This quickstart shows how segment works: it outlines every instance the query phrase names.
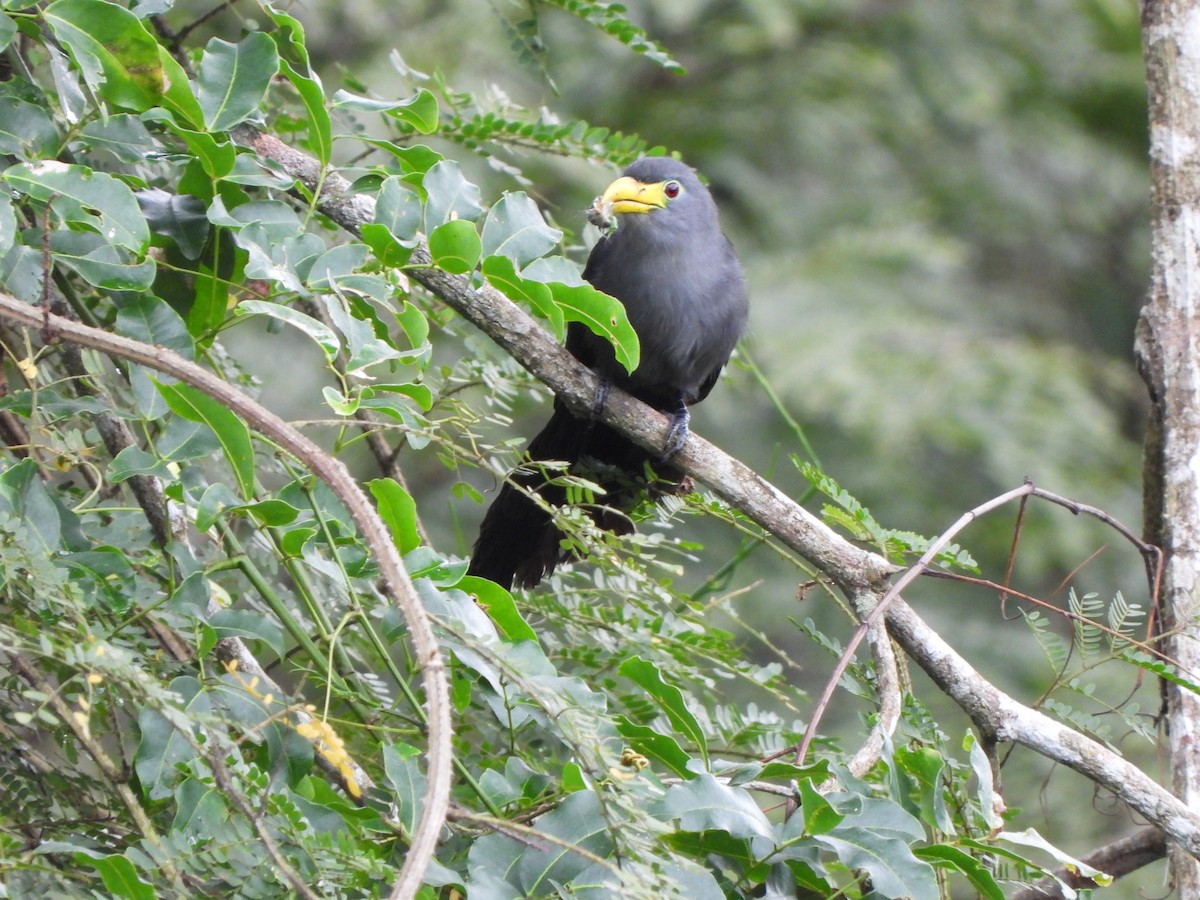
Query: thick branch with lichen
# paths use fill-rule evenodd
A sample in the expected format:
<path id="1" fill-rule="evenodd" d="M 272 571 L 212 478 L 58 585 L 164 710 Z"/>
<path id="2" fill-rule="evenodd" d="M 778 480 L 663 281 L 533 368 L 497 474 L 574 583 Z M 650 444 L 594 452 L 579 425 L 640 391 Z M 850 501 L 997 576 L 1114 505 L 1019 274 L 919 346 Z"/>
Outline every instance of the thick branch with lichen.
<path id="1" fill-rule="evenodd" d="M 1166 551 L 1159 615 L 1167 653 L 1187 669 L 1200 669 L 1200 604 L 1196 603 L 1200 574 L 1200 320 L 1196 319 L 1200 296 L 1196 249 L 1200 234 L 1200 147 L 1194 137 L 1200 127 L 1200 31 L 1196 27 L 1196 5 L 1186 0 L 1147 0 L 1143 3 L 1142 36 L 1147 75 L 1152 196 L 1151 278 L 1147 298 L 1139 319 L 1135 352 L 1151 398 L 1143 478 L 1146 534 Z M 1183 685 L 1164 684 L 1169 726 L 1167 733 L 1172 789 L 1192 807 L 1200 806 L 1200 695 Z M 1200 896 L 1200 863 L 1172 849 L 1171 858 L 1172 882 L 1180 897 Z"/>

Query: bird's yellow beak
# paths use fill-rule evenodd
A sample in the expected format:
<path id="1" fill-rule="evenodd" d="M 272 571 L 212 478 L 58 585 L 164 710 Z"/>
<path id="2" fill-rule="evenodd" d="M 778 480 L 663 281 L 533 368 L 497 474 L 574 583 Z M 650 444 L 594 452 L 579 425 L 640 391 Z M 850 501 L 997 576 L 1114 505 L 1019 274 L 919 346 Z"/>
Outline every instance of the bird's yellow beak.
<path id="1" fill-rule="evenodd" d="M 600 198 L 603 208 L 608 209 L 615 213 L 649 213 L 656 209 L 666 208 L 669 200 L 664 192 L 664 183 L 644 184 L 626 175 L 611 183 Z"/>

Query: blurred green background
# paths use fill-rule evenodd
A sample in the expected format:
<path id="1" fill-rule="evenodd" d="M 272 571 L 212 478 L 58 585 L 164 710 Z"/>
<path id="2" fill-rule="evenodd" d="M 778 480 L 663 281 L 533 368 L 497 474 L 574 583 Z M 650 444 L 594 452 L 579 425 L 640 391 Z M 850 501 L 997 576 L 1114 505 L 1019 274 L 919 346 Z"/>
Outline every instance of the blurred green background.
<path id="1" fill-rule="evenodd" d="M 925 0 L 921 2 L 749 0 L 630 2 L 629 15 L 687 69 L 683 76 L 665 70 L 553 7 L 495 0 L 391 3 L 381 0 L 311 0 L 291 11 L 304 21 L 328 88 L 350 75 L 382 95 L 411 93 L 413 69 L 485 98 L 632 133 L 679 152 L 709 179 L 752 286 L 752 329 L 726 380 L 696 412 L 694 428 L 798 496 L 808 487 L 788 459 L 803 447 L 746 365 L 755 362 L 812 443 L 822 467 L 887 525 L 935 536 L 971 507 L 1030 478 L 1040 486 L 1104 509 L 1140 532 L 1140 447 L 1145 401 L 1132 359 L 1133 330 L 1148 276 L 1149 173 L 1138 7 L 1132 0 Z M 1022 530 L 1015 584 L 1065 604 L 1066 587 L 1147 602 L 1141 559 L 1113 533 L 1059 509 L 1034 506 Z M 914 587 L 907 598 L 987 675 L 1028 702 L 1037 698 L 1052 672 L 1028 629 L 989 592 L 941 584 Z M 753 586 L 737 606 L 747 622 L 796 655 L 811 689 L 818 692 L 831 667 L 789 621 L 811 617 L 844 640 L 850 629 L 824 599 L 795 600 L 797 573 L 760 552 L 738 570 L 730 588 Z M 520 152 L 507 160 L 525 172 L 530 190 L 559 224 L 582 234 L 582 211 L 613 175 L 602 167 Z M 1060 772 L 1047 797 L 1076 794 L 1080 806 L 1031 808 L 1018 820 L 1082 853 L 1105 832 L 1122 833 L 1131 819 L 1074 776 Z M 414 462 L 413 489 L 425 491 L 428 522 L 442 549 L 466 553 L 483 509 L 466 502 L 446 508 L 449 475 L 430 455 Z M 1013 535 L 1014 505 L 961 535 L 989 578 L 1001 579 Z M 708 571 L 734 554 L 738 535 L 692 518 L 678 528 L 703 541 Z M 449 151 L 484 188 L 485 200 L 520 185 L 500 167 L 457 147 Z M 1004 771 L 1032 799 L 1050 767 L 1018 750 Z M 538 19 L 539 55 L 531 65 L 509 46 L 513 28 L 533 16 Z M 512 434 L 531 436 L 548 413 L 546 402 L 531 402 Z M 860 724 L 843 708 L 839 720 L 851 747 Z M 949 712 L 943 727 L 959 736 L 969 723 Z M 1128 694 L 1134 677 L 1125 669 L 1114 690 Z M 1152 714 L 1157 700 L 1151 684 L 1142 703 Z M 1105 895 L 1136 896 L 1132 883 Z M 1155 891 L 1161 867 L 1141 881 Z"/>

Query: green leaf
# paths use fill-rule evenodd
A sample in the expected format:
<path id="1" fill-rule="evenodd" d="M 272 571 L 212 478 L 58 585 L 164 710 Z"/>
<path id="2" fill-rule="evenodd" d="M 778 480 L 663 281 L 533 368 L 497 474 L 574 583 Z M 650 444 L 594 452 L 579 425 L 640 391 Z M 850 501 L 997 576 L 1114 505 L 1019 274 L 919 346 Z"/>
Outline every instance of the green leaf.
<path id="1" fill-rule="evenodd" d="M 355 242 L 335 245 L 323 251 L 310 263 L 305 279 L 307 287 L 315 291 L 328 291 L 335 285 L 343 285 L 349 282 L 351 277 L 366 261 L 369 255 L 369 249 L 363 244 Z"/>
<path id="2" fill-rule="evenodd" d="M 259 523 L 271 527 L 277 527 L 291 524 L 299 517 L 300 511 L 295 507 L 281 500 L 275 499 L 269 499 L 253 503 L 232 507 L 231 512 L 247 513 Z"/>
<path id="3" fill-rule="evenodd" d="M 565 335 L 565 317 L 561 308 L 553 302 L 553 295 L 549 286 L 541 282 L 524 278 L 517 273 L 513 260 L 505 256 L 487 256 L 482 263 L 482 272 L 486 280 L 514 302 L 527 304 L 536 314 L 548 320 L 557 338 L 561 341 Z"/>
<path id="4" fill-rule="evenodd" d="M 299 61 L 307 70 L 311 64 L 307 43 L 306 33 L 302 23 L 292 16 L 267 5 L 263 9 L 271 17 L 278 29 L 271 35 L 276 41 L 282 55 Z"/>
<path id="5" fill-rule="evenodd" d="M 483 211 L 480 201 L 480 189 L 465 179 L 457 162 L 442 159 L 426 172 L 422 180 L 422 186 L 426 193 L 425 218 L 425 231 L 428 235 L 439 226 L 454 219 L 474 221 Z"/>
<path id="6" fill-rule="evenodd" d="M 49 202 L 56 213 L 66 221 L 84 225 L 100 234 L 110 243 L 142 255 L 149 245 L 150 233 L 134 193 L 122 182 L 107 174 L 52 160 L 18 164 L 6 170 L 3 177 L 16 189 L 41 202 Z"/>
<path id="7" fill-rule="evenodd" d="M 159 478 L 170 484 L 174 478 L 167 464 L 139 447 L 131 446 L 120 451 L 108 465 L 106 474 L 109 481 L 119 483 L 135 475 L 148 475 Z"/>
<path id="8" fill-rule="evenodd" d="M 424 175 L 446 157 L 426 145 L 399 145 L 387 140 L 363 137 L 362 142 L 382 150 L 394 157 L 397 169 L 408 176 Z"/>
<path id="9" fill-rule="evenodd" d="M 377 197 L 375 211 L 375 222 L 385 227 L 392 236 L 403 245 L 414 244 L 421 225 L 423 208 L 420 197 L 414 188 L 405 182 L 398 176 L 389 176 L 381 185 Z"/>
<path id="10" fill-rule="evenodd" d="M 836 806 L 843 818 L 841 827 L 862 827 L 882 835 L 909 841 L 923 840 L 925 836 L 925 831 L 919 820 L 896 802 L 888 798 L 867 796 L 849 792 L 837 792 L 828 794 L 827 799 Z"/>
<path id="11" fill-rule="evenodd" d="M 678 688 L 665 682 L 659 670 L 653 663 L 638 657 L 633 657 L 620 664 L 618 672 L 642 688 L 657 704 L 677 731 L 686 736 L 698 749 L 707 768 L 708 764 L 707 746 L 705 737 L 698 721 L 688 707 L 688 703 Z"/>
<path id="12" fill-rule="evenodd" d="M 197 268 L 193 281 L 193 296 L 191 305 L 187 310 L 187 319 L 189 330 L 195 336 L 205 335 L 223 324 L 230 304 L 230 281 L 217 276 L 210 265 L 202 263 Z M 235 273 L 240 273 L 242 269 L 236 268 L 238 257 L 244 256 L 244 251 L 235 250 Z M 228 247 L 228 243 L 221 241 Z"/>
<path id="13" fill-rule="evenodd" d="M 400 553 L 405 554 L 421 545 L 421 540 L 417 527 L 416 506 L 411 497 L 403 487 L 392 478 L 382 478 L 367 482 L 367 486 L 375 499 L 378 510 L 387 525 L 393 540 Z"/>
<path id="14" fill-rule="evenodd" d="M 240 498 L 223 483 L 217 483 L 207 486 L 195 507 L 194 525 L 199 532 L 207 532 L 217 520 L 218 521 L 227 508 L 243 505 Z"/>
<path id="15" fill-rule="evenodd" d="M 378 337 L 374 326 L 378 322 L 369 306 L 352 304 L 343 296 L 326 294 L 318 298 L 325 308 L 329 319 L 345 338 L 347 355 L 346 374 L 357 372 L 383 361 L 402 358 L 403 354 L 385 338 Z M 364 315 L 370 318 L 360 318 Z"/>
<path id="16" fill-rule="evenodd" d="M 502 880 L 519 891 L 515 896 L 536 897 L 548 895 L 554 885 L 565 885 L 588 870 L 591 864 L 580 853 L 564 852 L 562 845 L 525 840 L 518 841 L 501 833 L 478 838 L 467 853 L 472 885 L 476 878 L 491 876 L 493 885 Z M 605 858 L 612 852 L 612 842 L 599 800 L 592 790 L 571 793 L 553 810 L 534 821 L 536 831 L 554 836 L 566 844 Z M 468 884 L 469 897 L 483 896 L 485 892 L 473 890 Z M 515 894 L 510 891 L 502 896 L 511 897 Z"/>
<path id="17" fill-rule="evenodd" d="M 44 260 L 41 253 L 33 248 L 14 242 L 4 254 L 0 256 L 0 284 L 6 290 L 25 302 L 36 303 L 41 302 L 44 267 Z"/>
<path id="18" fill-rule="evenodd" d="M 59 134 L 48 112 L 42 107 L 9 96 L 0 96 L 0 153 L 9 154 L 25 159 L 37 159 L 54 153 L 59 143 Z"/>
<path id="19" fill-rule="evenodd" d="M 685 779 L 695 778 L 698 774 L 689 768 L 691 758 L 671 736 L 661 734 L 650 727 L 634 723 L 626 717 L 618 715 L 616 719 L 617 730 L 629 744 L 631 748 L 652 760 L 656 760 L 676 775 Z"/>
<path id="20" fill-rule="evenodd" d="M 679 827 L 684 831 L 701 832 L 713 829 L 723 831 L 734 837 L 751 839 L 757 854 L 764 855 L 775 843 L 774 830 L 763 812 L 744 789 L 723 784 L 710 774 L 702 773 L 692 780 L 671 786 L 655 811 L 662 819 L 679 819 Z"/>
<path id="21" fill-rule="evenodd" d="M 405 333 L 410 343 L 414 349 L 421 348 L 427 343 L 429 332 L 429 322 L 423 311 L 417 307 L 410 300 L 405 300 L 402 308 L 395 315 L 397 322 Z"/>
<path id="22" fill-rule="evenodd" d="M 0 15 L 0 52 L 6 49 L 16 35 L 17 31 L 16 25 L 10 17 L 6 15 Z"/>
<path id="23" fill-rule="evenodd" d="M 8 512 L 24 522 L 30 535 L 36 539 L 42 552 L 53 555 L 59 552 L 62 541 L 62 516 L 42 481 L 36 464 L 33 459 L 26 458 L 0 473 L 0 511 Z"/>
<path id="24" fill-rule="evenodd" d="M 377 112 L 384 113 L 408 124 L 422 134 L 431 134 L 437 131 L 439 122 L 438 104 L 435 96 L 426 89 L 422 88 L 414 95 L 404 100 L 396 101 L 377 100 L 356 95 L 344 90 L 337 90 L 332 101 L 334 107 L 367 112 Z"/>
<path id="25" fill-rule="evenodd" d="M 313 74 L 306 75 L 296 70 L 286 61 L 281 62 L 282 73 L 287 77 L 299 95 L 306 111 L 308 123 L 308 145 L 323 167 L 328 165 L 332 154 L 332 129 L 331 120 L 325 102 L 324 90 L 318 78 Z"/>
<path id="26" fill-rule="evenodd" d="M 199 620 L 205 618 L 212 599 L 212 592 L 209 581 L 202 569 L 188 575 L 167 598 L 166 607 L 174 613 L 182 615 L 191 620 Z"/>
<path id="27" fill-rule="evenodd" d="M 12 199 L 8 196 L 0 195 L 0 257 L 8 253 L 15 243 L 17 232 L 17 224 L 15 212 L 13 208 Z"/>
<path id="28" fill-rule="evenodd" d="M 507 193 L 488 211 L 482 230 L 482 251 L 484 256 L 501 255 L 510 258 L 517 269 L 553 250 L 562 238 L 562 232 L 547 225 L 537 204 L 523 192 Z"/>
<path id="29" fill-rule="evenodd" d="M 994 839 L 1029 847 L 1040 849 L 1052 856 L 1059 865 L 1064 867 L 1070 872 L 1092 880 L 1102 887 L 1112 883 L 1112 877 L 1066 853 L 1048 841 L 1032 828 L 1021 832 L 1003 831 L 997 834 Z"/>
<path id="30" fill-rule="evenodd" d="M 597 28 L 602 33 L 614 38 L 636 53 L 643 55 L 668 71 L 683 75 L 686 71 L 682 65 L 670 57 L 664 48 L 648 36 L 645 30 L 631 21 L 623 4 L 608 2 L 589 2 L 585 0 L 547 0 L 554 6 L 564 10 Z M 588 140 L 601 141 L 608 135 L 604 129 L 593 129 L 604 133 L 596 135 L 589 134 Z"/>
<path id="31" fill-rule="evenodd" d="M 997 798 L 993 786 L 993 772 L 991 764 L 980 742 L 972 732 L 968 731 L 964 738 L 963 745 L 969 752 L 969 760 L 976 777 L 978 804 L 988 830 L 993 831 L 1003 828 L 1003 821 L 995 807 Z"/>
<path id="32" fill-rule="evenodd" d="M 120 5 L 102 0 L 57 0 L 45 9 L 43 15 L 56 37 L 70 52 L 88 85 L 103 98 L 113 104 L 137 112 L 142 112 L 161 103 L 165 80 L 157 42 L 137 17 Z"/>
<path id="33" fill-rule="evenodd" d="M 919 788 L 918 800 L 922 818 L 925 822 L 946 834 L 953 834 L 956 830 L 945 801 L 945 788 L 942 775 L 946 762 L 936 750 L 926 747 L 897 747 L 894 754 L 896 765 L 908 777 L 914 779 Z"/>
<path id="34" fill-rule="evenodd" d="M 195 155 L 206 175 L 214 181 L 224 178 L 232 172 L 236 163 L 237 154 L 234 145 L 224 136 L 172 126 L 172 130 L 182 139 L 191 153 Z"/>
<path id="35" fill-rule="evenodd" d="M 70 268 L 91 284 L 108 290 L 145 291 L 153 284 L 157 269 L 155 262 L 150 257 L 140 263 L 132 262 L 130 251 L 110 245 L 101 235 L 90 232 L 56 231 L 51 234 L 51 252 L 54 259 Z"/>
<path id="36" fill-rule="evenodd" d="M 907 898 L 914 900 L 938 900 L 940 893 L 933 868 L 927 863 L 916 858 L 909 847 L 904 841 L 860 827 L 841 827 L 828 834 L 815 835 L 814 840 L 834 852 L 841 863 L 851 869 L 864 871 L 870 876 L 874 889 L 884 897 Z"/>
<path id="37" fill-rule="evenodd" d="M 404 266 L 410 258 L 416 243 L 411 246 L 407 246 L 396 240 L 390 232 L 382 225 L 375 223 L 366 223 L 360 227 L 360 234 L 364 242 L 370 249 L 376 261 L 384 268 L 398 268 Z"/>
<path id="38" fill-rule="evenodd" d="M 200 61 L 197 85 L 197 98 L 204 115 L 205 126 L 211 131 L 228 131 L 257 112 L 272 80 L 279 72 L 280 62 L 274 41 L 266 34 L 253 32 L 236 45 L 216 38 L 210 40 Z"/>
<path id="39" fill-rule="evenodd" d="M 828 759 L 822 759 L 804 766 L 796 766 L 792 763 L 773 761 L 764 765 L 756 777 L 760 779 L 810 779 L 814 782 L 820 784 L 830 776 Z"/>
<path id="40" fill-rule="evenodd" d="M 202 423 L 210 428 L 220 442 L 226 460 L 232 468 L 242 496 L 248 500 L 253 496 L 255 475 L 253 450 L 249 431 L 245 425 L 228 407 L 189 385 L 182 384 L 170 385 L 156 383 L 157 388 L 173 412 L 187 421 Z"/>
<path id="41" fill-rule="evenodd" d="M 1160 660 L 1153 658 L 1141 651 L 1128 651 L 1120 655 L 1122 659 L 1142 669 L 1152 673 L 1195 694 L 1200 694 L 1200 683 L 1185 678 L 1180 675 L 1176 666 L 1167 664 Z"/>
<path id="42" fill-rule="evenodd" d="M 446 222 L 433 230 L 429 235 L 429 248 L 433 263 L 440 268 L 452 274 L 464 274 L 472 271 L 479 260 L 481 249 L 480 239 L 473 222 L 463 219 Z"/>
<path id="43" fill-rule="evenodd" d="M 163 45 L 158 45 L 159 64 L 163 74 L 163 94 L 161 99 L 163 107 L 175 114 L 177 123 L 181 126 L 197 129 L 204 128 L 204 114 L 193 92 L 191 82 L 187 74 L 180 64 L 172 57 L 169 49 Z"/>
<path id="44" fill-rule="evenodd" d="M 427 412 L 432 408 L 434 401 L 433 391 L 426 385 L 415 381 L 406 383 L 380 384 L 365 388 L 363 394 L 363 406 L 381 411 L 407 424 L 411 424 L 417 421 L 413 415 L 411 407 L 415 405 L 423 412 Z M 419 450 L 417 444 L 424 441 L 424 436 L 412 435 L 409 439 L 409 445 Z"/>
<path id="45" fill-rule="evenodd" d="M 159 455 L 168 462 L 180 462 L 213 456 L 221 450 L 221 445 L 212 429 L 202 422 L 190 421 L 180 416 L 174 416 L 167 419 L 165 428 L 158 439 L 156 449 Z M 153 397 L 161 402 L 167 408 L 161 413 L 155 413 L 155 417 L 166 414 L 170 409 L 158 388 L 158 385 L 149 374 L 146 379 L 150 386 L 154 388 Z"/>
<path id="46" fill-rule="evenodd" d="M 568 762 L 563 767 L 561 782 L 564 791 L 571 793 L 587 789 L 587 780 L 585 779 L 582 771 L 576 763 Z"/>
<path id="47" fill-rule="evenodd" d="M 409 836 L 414 833 L 420 817 L 427 781 L 418 764 L 419 749 L 406 744 L 384 745 L 384 771 L 392 788 L 398 822 Z"/>
<path id="48" fill-rule="evenodd" d="M 115 330 L 120 334 L 153 345 L 158 345 L 168 348 L 188 359 L 194 358 L 194 345 L 185 323 L 176 311 L 164 301 L 152 295 L 143 293 L 119 298 Z"/>
<path id="49" fill-rule="evenodd" d="M 527 640 L 538 643 L 537 635 L 520 614 L 511 593 L 488 579 L 468 575 L 463 578 L 456 587 L 474 596 L 478 604 L 489 616 L 505 639 L 511 643 L 516 643 Z"/>
<path id="50" fill-rule="evenodd" d="M 286 558 L 301 557 L 308 542 L 317 535 L 317 531 L 314 527 L 298 526 L 289 529 L 285 532 L 281 544 L 281 548 Z"/>
<path id="51" fill-rule="evenodd" d="M 170 690 L 179 695 L 182 701 L 179 709 L 168 710 L 170 717 L 148 705 L 142 707 L 138 715 L 140 739 L 134 762 L 139 781 L 148 798 L 152 800 L 160 800 L 171 796 L 174 786 L 181 778 L 176 765 L 196 757 L 196 751 L 188 740 L 176 730 L 174 723 L 182 720 L 181 712 L 204 718 L 211 712 L 210 698 L 196 678 L 183 676 L 172 680 Z"/>
<path id="52" fill-rule="evenodd" d="M 157 895 L 153 886 L 140 878 L 133 864 L 125 856 L 115 855 L 96 857 L 77 853 L 76 859 L 80 862 L 93 866 L 100 875 L 103 882 L 111 897 L 133 900 L 154 900 Z"/>
<path id="53" fill-rule="evenodd" d="M 76 137 L 76 145 L 80 150 L 92 153 L 102 151 L 109 153 L 122 163 L 135 164 L 162 153 L 164 147 L 149 131 L 140 117 L 130 114 L 115 114 L 105 119 L 90 122 L 82 128 Z M 4 118 L 0 112 L 0 122 Z"/>
<path id="54" fill-rule="evenodd" d="M 422 88 L 415 94 L 388 111 L 388 114 L 405 122 L 422 134 L 433 134 L 438 130 L 439 118 L 438 104 L 434 95 L 426 89 Z"/>
<path id="55" fill-rule="evenodd" d="M 640 343 L 637 335 L 629 321 L 624 307 L 620 302 L 588 285 L 571 286 L 561 283 L 549 283 L 552 297 L 567 320 L 580 323 L 596 334 L 608 340 L 613 346 L 617 361 L 631 373 L 637 368 L 640 358 Z"/>
<path id="56" fill-rule="evenodd" d="M 188 778 L 181 783 L 175 794 L 176 812 L 171 827 L 172 834 L 181 834 L 192 840 L 206 840 L 222 828 L 229 813 L 223 794 L 216 788 L 196 778 Z"/>
<path id="57" fill-rule="evenodd" d="M 230 637 L 238 637 L 244 640 L 263 641 L 280 659 L 285 655 L 287 647 L 283 630 L 274 620 L 265 616 L 259 611 L 243 609 L 223 609 L 214 614 L 209 620 L 209 625 L 213 627 L 221 638 Z"/>
<path id="58" fill-rule="evenodd" d="M 968 879 L 972 886 L 984 900 L 1003 900 L 1004 894 L 990 871 L 981 862 L 959 848 L 943 844 L 914 848 L 913 852 L 916 857 L 930 863 L 936 867 L 957 871 Z"/>
<path id="59" fill-rule="evenodd" d="M 318 344 L 325 356 L 328 362 L 332 362 L 336 357 L 341 345 L 335 333 L 322 322 L 295 309 L 281 304 L 255 300 L 244 300 L 235 309 L 235 315 L 263 315 L 297 328 Z"/>
<path id="60" fill-rule="evenodd" d="M 86 95 L 78 67 L 72 67 L 70 56 L 55 43 L 45 43 L 52 80 L 59 106 L 67 122 L 77 122 L 83 119 L 94 100 L 94 94 L 90 90 Z"/>
<path id="61" fill-rule="evenodd" d="M 155 234 L 169 237 L 176 245 L 186 259 L 195 260 L 199 258 L 207 240 L 211 227 L 207 217 L 206 204 L 191 195 L 169 193 L 157 188 L 139 191 L 135 195 L 148 225 Z"/>
<path id="62" fill-rule="evenodd" d="M 798 787 L 801 797 L 801 809 L 803 816 L 805 834 L 815 835 L 828 833 L 838 826 L 845 818 L 825 797 L 818 793 L 809 778 L 798 781 Z"/>

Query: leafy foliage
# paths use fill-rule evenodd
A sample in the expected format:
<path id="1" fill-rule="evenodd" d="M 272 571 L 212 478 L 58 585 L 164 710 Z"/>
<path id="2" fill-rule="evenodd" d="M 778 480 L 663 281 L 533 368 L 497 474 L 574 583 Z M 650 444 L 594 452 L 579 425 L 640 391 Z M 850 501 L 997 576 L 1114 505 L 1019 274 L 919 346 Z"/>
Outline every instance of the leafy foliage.
<path id="1" fill-rule="evenodd" d="M 1054 673 L 1054 679 L 1041 701 L 1044 708 L 1079 730 L 1105 741 L 1112 741 L 1117 722 L 1131 733 L 1151 742 L 1156 738 L 1153 724 L 1139 702 L 1129 693 L 1117 700 L 1107 698 L 1112 692 L 1097 671 L 1116 662 L 1150 663 L 1147 671 L 1157 671 L 1165 677 L 1176 677 L 1174 667 L 1138 648 L 1146 648 L 1145 611 L 1139 604 L 1127 602 L 1119 591 L 1107 604 L 1095 593 L 1080 595 L 1072 588 L 1067 595 L 1072 628 L 1069 639 L 1053 629 L 1053 623 L 1036 610 L 1021 610 L 1025 620 L 1033 631 Z"/>
<path id="2" fill-rule="evenodd" d="M 409 280 L 422 238 L 438 271 L 492 285 L 562 334 L 566 321 L 583 322 L 611 341 L 622 364 L 635 369 L 640 347 L 620 304 L 584 284 L 564 236 L 525 190 L 492 194 L 471 180 L 462 150 L 491 161 L 519 188 L 527 179 L 500 155 L 517 151 L 620 163 L 649 151 L 643 138 L 454 91 L 440 78 L 409 70 L 411 93 L 388 101 L 354 82 L 327 96 L 299 20 L 270 5 L 200 45 L 163 24 L 172 4 L 58 0 L 43 7 L 9 4 L 0 25 L 13 65 L 1 87 L 0 279 L 6 292 L 190 358 L 251 393 L 265 394 L 248 364 L 264 356 L 299 382 L 318 375 L 306 413 L 338 456 L 350 459 L 366 439 L 381 470 L 367 485 L 437 628 L 451 676 L 456 722 L 455 816 L 424 879 L 423 896 L 719 897 L 812 894 L 933 898 L 961 885 L 995 898 L 1005 877 L 1027 882 L 1044 874 L 1020 847 L 1049 848 L 1035 835 L 1001 831 L 987 759 L 972 736 L 955 746 L 912 695 L 896 742 L 862 779 L 844 767 L 849 755 L 828 735 L 814 764 L 785 763 L 804 731 L 806 712 L 788 651 L 759 634 L 769 656 L 748 652 L 719 616 L 738 616 L 717 572 L 697 591 L 686 586 L 701 549 L 670 534 L 681 519 L 707 509 L 745 526 L 702 495 L 634 511 L 650 528 L 624 542 L 596 530 L 579 510 L 555 511 L 591 565 L 555 575 L 549 590 L 521 599 L 471 576 L 450 542 L 431 539 L 406 475 L 441 485 L 441 495 L 479 496 L 472 474 L 507 472 L 514 448 L 487 442 L 486 425 L 508 421 L 531 385 L 507 359 Z M 232 410 L 189 386 L 6 330 L 8 388 L 0 402 L 5 449 L 0 477 L 0 758 L 0 870 L 7 893 L 132 897 L 279 896 L 304 889 L 339 896 L 378 896 L 390 884 L 419 824 L 426 786 L 420 669 L 400 614 L 382 603 L 378 571 L 344 507 L 322 482 L 258 436 Z M 263 122 L 375 201 L 357 235 L 340 230 L 296 180 L 245 148 L 246 127 Z M 885 528 L 833 480 L 809 466 L 804 476 L 832 501 L 826 516 L 897 561 L 924 552 L 928 540 Z M 1075 614 L 1109 621 L 1102 635 L 1078 617 L 1076 643 L 1085 660 L 1107 652 L 1157 672 L 1130 649 L 1138 611 L 1119 597 L 1105 612 L 1084 596 Z M 670 71 L 678 67 L 618 4 L 548 2 Z M 537 19 L 510 25 L 525 54 L 539 53 Z M 871 694 L 875 673 L 865 663 L 849 669 L 850 693 Z M 946 547 L 938 565 L 975 569 L 965 549 Z M 265 673 L 244 671 L 237 646 L 258 660 Z M 1041 628 L 1056 663 L 1068 654 Z M 841 649 L 813 628 L 818 645 Z"/>
<path id="3" fill-rule="evenodd" d="M 827 504 L 821 509 L 825 520 L 846 530 L 853 539 L 868 542 L 889 559 L 898 563 L 915 560 L 933 546 L 934 540 L 911 532 L 886 529 L 877 522 L 868 509 L 846 491 L 830 476 L 822 472 L 810 463 L 797 461 L 800 470 L 816 491 L 832 499 L 833 504 Z M 950 542 L 936 553 L 933 562 L 944 568 L 956 568 L 977 572 L 978 566 L 967 550 Z"/>
<path id="4" fill-rule="evenodd" d="M 529 17 L 515 22 L 505 20 L 506 29 L 520 60 L 527 64 L 539 63 L 544 59 L 548 48 L 542 36 L 538 17 L 539 7 L 555 8 L 576 17 L 617 40 L 635 53 L 643 55 L 668 71 L 683 73 L 683 69 L 658 42 L 649 37 L 644 29 L 630 22 L 625 5 L 609 2 L 587 2 L 583 0 L 539 0 L 528 5 Z"/>

